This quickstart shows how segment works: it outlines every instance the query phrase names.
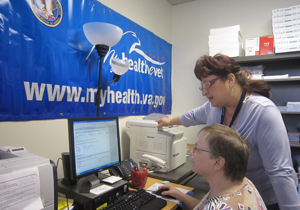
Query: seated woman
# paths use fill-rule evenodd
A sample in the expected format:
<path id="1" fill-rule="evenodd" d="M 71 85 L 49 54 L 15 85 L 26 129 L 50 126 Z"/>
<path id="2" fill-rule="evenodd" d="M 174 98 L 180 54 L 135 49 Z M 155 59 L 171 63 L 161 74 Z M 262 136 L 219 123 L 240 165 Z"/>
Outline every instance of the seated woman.
<path id="1" fill-rule="evenodd" d="M 192 163 L 192 170 L 196 173 L 201 175 L 209 182 L 210 190 L 208 193 L 201 201 L 181 192 L 174 187 L 167 185 L 163 185 L 158 189 L 169 189 L 166 191 L 162 192 L 162 195 L 170 195 L 180 200 L 191 209 L 202 210 L 213 210 L 224 209 L 228 210 L 232 209 L 236 210 L 243 209 L 252 209 L 263 210 L 267 209 L 259 193 L 253 183 L 245 177 L 250 150 L 249 143 L 243 139 L 239 133 L 229 127 L 219 124 L 213 124 L 202 129 L 198 134 L 196 143 L 190 153 L 193 157 Z"/>

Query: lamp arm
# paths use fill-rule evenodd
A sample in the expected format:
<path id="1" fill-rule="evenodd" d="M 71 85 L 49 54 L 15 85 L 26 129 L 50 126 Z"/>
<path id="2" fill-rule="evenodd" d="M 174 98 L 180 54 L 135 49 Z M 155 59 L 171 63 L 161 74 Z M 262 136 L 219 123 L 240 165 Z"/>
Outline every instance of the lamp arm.
<path id="1" fill-rule="evenodd" d="M 118 82 L 121 76 L 116 74 L 114 74 L 113 79 L 113 80 L 99 87 L 96 94 L 96 99 L 95 103 L 98 107 L 100 105 L 98 105 L 100 101 L 100 90 L 106 86 L 112 83 L 113 82 Z"/>
<path id="2" fill-rule="evenodd" d="M 104 87 L 112 83 L 112 82 L 116 82 L 119 81 L 120 77 L 120 75 L 117 75 L 117 77 L 115 77 L 116 74 L 115 74 L 113 80 L 101 86 L 98 90 L 98 91 Z"/>

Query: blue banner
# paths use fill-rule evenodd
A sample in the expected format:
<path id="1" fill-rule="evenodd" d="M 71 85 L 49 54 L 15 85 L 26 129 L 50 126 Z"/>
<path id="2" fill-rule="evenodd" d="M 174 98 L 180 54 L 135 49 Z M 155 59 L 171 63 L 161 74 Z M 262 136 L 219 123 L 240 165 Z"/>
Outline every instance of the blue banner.
<path id="1" fill-rule="evenodd" d="M 38 120 L 43 119 L 54 119 L 76 117 L 96 117 L 95 99 L 98 86 L 99 66 L 99 57 L 95 49 L 89 54 L 93 46 L 86 38 L 83 31 L 83 24 L 90 22 L 103 22 L 115 25 L 123 30 L 122 38 L 116 45 L 110 48 L 103 61 L 103 66 L 101 83 L 105 84 L 113 79 L 113 74 L 111 66 L 111 58 L 118 58 L 128 61 L 131 65 L 128 72 L 120 77 L 119 82 L 110 84 L 100 90 L 100 116 L 116 116 L 147 115 L 151 113 L 171 114 L 171 100 L 171 45 L 151 32 L 95 0 L 77 1 L 71 0 L 67 1 L 55 0 L 1 0 L 0 7 L 0 121 Z"/>

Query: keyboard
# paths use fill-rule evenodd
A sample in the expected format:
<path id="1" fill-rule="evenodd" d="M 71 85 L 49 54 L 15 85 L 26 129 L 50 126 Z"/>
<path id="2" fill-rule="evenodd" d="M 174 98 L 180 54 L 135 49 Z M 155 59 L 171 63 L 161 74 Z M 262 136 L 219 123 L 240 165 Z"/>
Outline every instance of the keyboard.
<path id="1" fill-rule="evenodd" d="M 166 200 L 159 198 L 154 195 L 147 192 L 144 189 L 140 188 L 135 191 L 129 191 L 115 200 L 102 210 L 159 210 L 166 206 L 167 204 Z"/>

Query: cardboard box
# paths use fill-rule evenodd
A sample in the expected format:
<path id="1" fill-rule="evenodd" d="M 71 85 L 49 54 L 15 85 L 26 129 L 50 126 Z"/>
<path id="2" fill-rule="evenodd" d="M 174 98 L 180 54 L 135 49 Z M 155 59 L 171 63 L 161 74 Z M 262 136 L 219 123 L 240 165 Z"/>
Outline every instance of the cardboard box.
<path id="1" fill-rule="evenodd" d="M 260 53 L 260 37 L 256 37 L 252 38 L 246 38 L 245 41 L 245 55 L 248 56 L 259 55 Z"/>
<path id="2" fill-rule="evenodd" d="M 261 36 L 260 39 L 260 55 L 270 54 L 274 54 L 274 36 L 272 35 L 268 35 L 270 36 Z"/>

